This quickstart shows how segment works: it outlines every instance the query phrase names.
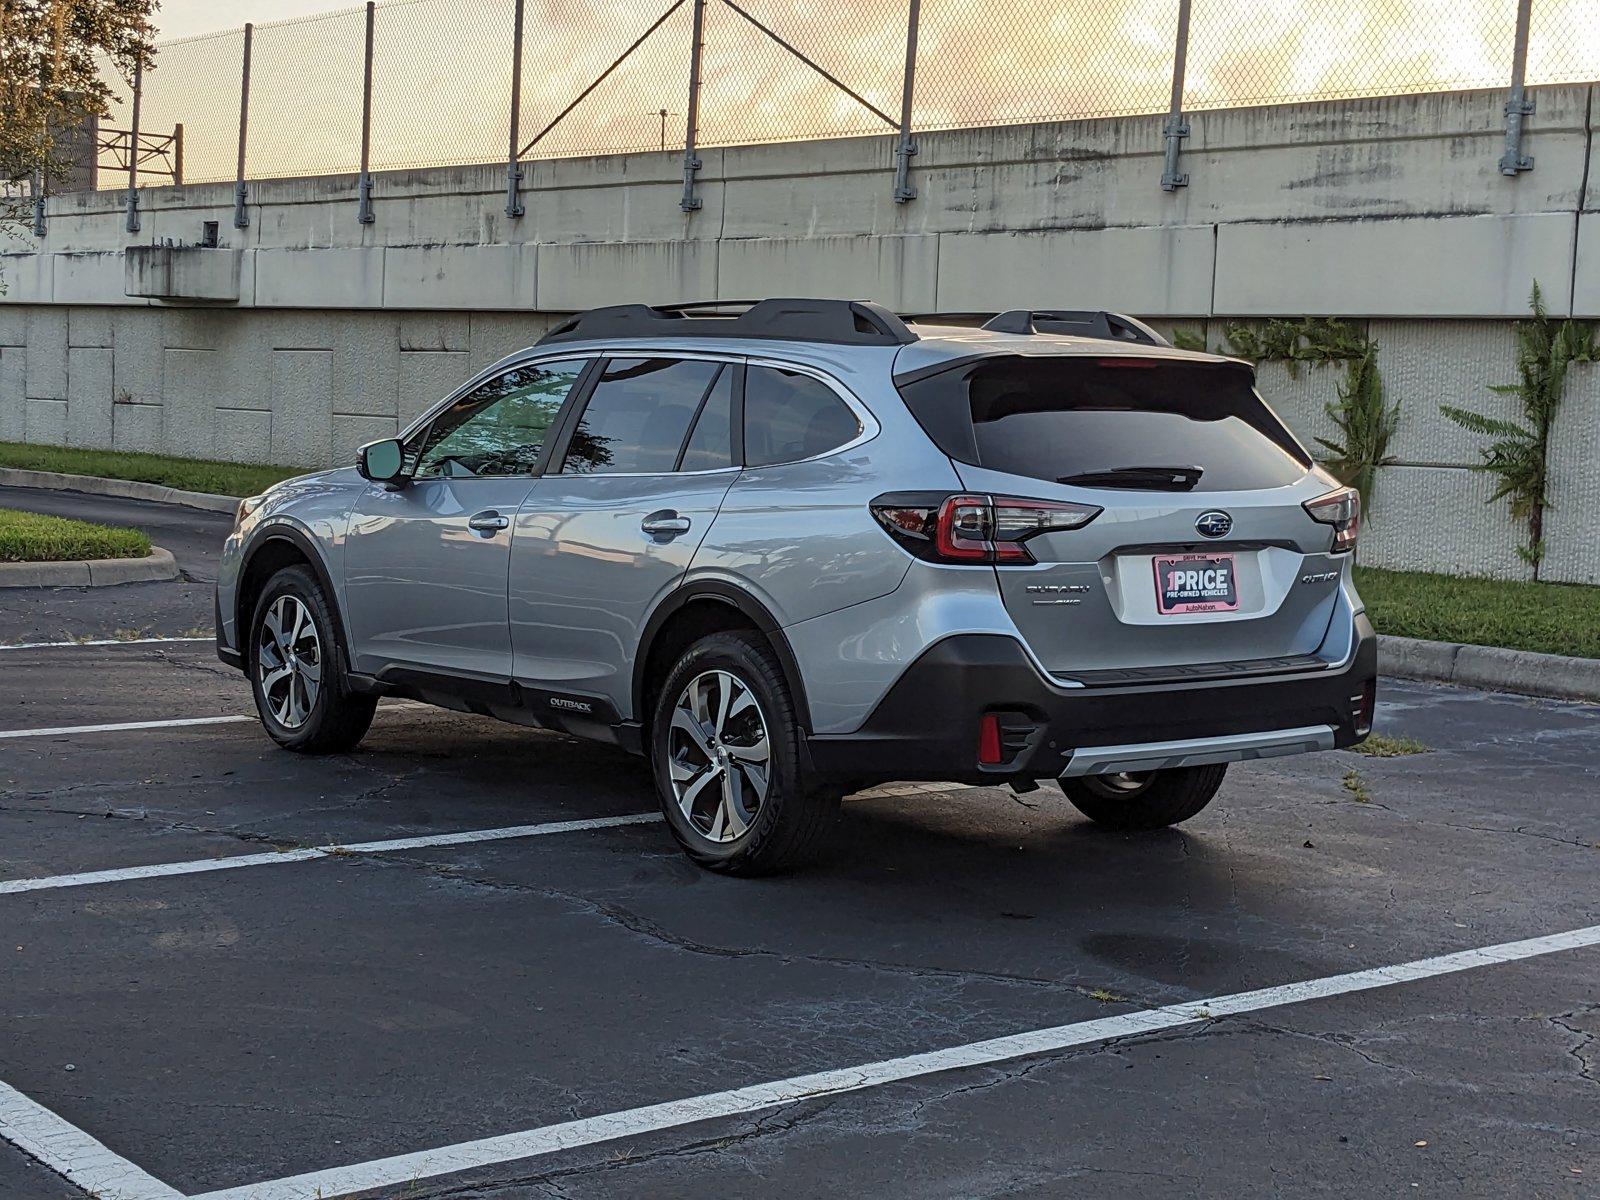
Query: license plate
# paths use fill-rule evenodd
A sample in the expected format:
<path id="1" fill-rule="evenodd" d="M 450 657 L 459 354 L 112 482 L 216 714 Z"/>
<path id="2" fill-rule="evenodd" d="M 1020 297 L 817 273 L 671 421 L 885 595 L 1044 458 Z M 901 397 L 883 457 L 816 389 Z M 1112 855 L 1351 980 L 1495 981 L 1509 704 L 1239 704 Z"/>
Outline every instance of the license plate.
<path id="1" fill-rule="evenodd" d="M 1164 615 L 1234 611 L 1239 607 L 1234 554 L 1185 554 L 1172 556 L 1155 556 L 1154 561 L 1158 613 Z"/>

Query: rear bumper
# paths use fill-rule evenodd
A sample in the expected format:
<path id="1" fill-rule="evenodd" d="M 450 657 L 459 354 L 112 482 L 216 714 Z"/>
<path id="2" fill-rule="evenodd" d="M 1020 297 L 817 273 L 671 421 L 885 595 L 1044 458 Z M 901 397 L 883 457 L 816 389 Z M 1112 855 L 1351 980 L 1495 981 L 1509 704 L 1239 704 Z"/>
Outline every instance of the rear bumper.
<path id="1" fill-rule="evenodd" d="M 813 767 L 822 776 L 863 780 L 946 780 L 985 782 L 1220 762 L 1352 745 L 1362 737 L 1362 695 L 1376 680 L 1376 637 L 1364 614 L 1355 616 L 1356 650 L 1343 667 L 1268 677 L 1063 688 L 1042 676 L 1015 638 L 989 634 L 963 634 L 944 639 L 923 653 L 905 672 L 855 734 L 811 736 L 806 743 Z M 989 713 L 998 714 L 1002 736 L 1002 761 L 996 766 L 977 762 L 979 723 Z"/>

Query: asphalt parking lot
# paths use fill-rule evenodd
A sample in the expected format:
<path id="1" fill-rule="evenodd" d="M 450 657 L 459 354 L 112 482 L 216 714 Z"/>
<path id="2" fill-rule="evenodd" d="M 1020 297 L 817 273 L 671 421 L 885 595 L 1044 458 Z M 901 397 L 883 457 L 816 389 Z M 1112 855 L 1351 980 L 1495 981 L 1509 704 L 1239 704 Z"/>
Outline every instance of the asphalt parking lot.
<path id="1" fill-rule="evenodd" d="M 1378 728 L 1427 745 L 1428 753 L 1380 760 L 1343 751 L 1235 766 L 1217 802 L 1180 830 L 1133 837 L 1093 828 L 1056 793 L 906 785 L 849 799 L 830 857 L 806 874 L 760 882 L 723 879 L 692 867 L 657 821 L 642 764 L 614 750 L 413 705 L 385 705 L 360 752 L 312 760 L 277 751 L 254 723 L 246 685 L 199 640 L 0 648 L 0 1197 L 273 1200 L 317 1197 L 1144 1196 L 1592 1196 L 1600 1183 L 1600 708 L 1385 681 Z M 0 644 L 186 636 L 209 619 L 207 537 L 227 520 L 166 510 L 186 581 L 0 597 Z M 124 502 L 92 501 L 98 520 Z"/>

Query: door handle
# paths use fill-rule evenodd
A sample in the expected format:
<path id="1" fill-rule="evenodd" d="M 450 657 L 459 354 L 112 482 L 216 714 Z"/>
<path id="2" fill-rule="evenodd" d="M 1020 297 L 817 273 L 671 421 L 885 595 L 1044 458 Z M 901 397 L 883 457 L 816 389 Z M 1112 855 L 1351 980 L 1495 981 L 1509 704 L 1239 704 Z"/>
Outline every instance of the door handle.
<path id="1" fill-rule="evenodd" d="M 489 533 L 506 529 L 510 524 L 510 518 L 494 510 L 486 510 L 473 514 L 467 521 L 468 528 L 476 532 Z"/>
<path id="2" fill-rule="evenodd" d="M 690 518 L 682 516 L 673 510 L 661 510 L 648 515 L 641 521 L 641 531 L 653 537 L 674 537 L 689 531 L 692 523 Z"/>

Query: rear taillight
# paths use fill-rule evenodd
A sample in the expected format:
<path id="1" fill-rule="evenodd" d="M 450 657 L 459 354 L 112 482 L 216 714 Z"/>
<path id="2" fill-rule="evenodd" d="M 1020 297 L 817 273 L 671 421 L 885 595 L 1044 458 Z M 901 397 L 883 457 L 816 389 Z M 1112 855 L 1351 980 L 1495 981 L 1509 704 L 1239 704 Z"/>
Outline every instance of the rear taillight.
<path id="1" fill-rule="evenodd" d="M 1313 520 L 1333 527 L 1334 533 L 1331 550 L 1336 553 L 1353 550 L 1357 544 L 1361 515 L 1361 505 L 1359 493 L 1354 488 L 1344 488 L 1305 503 L 1304 507 Z"/>
<path id="2" fill-rule="evenodd" d="M 1075 529 L 1085 525 L 1102 511 L 1100 507 L 1070 502 L 1037 500 L 975 494 L 897 493 L 878 497 L 870 506 L 876 521 L 901 545 L 916 556 L 931 561 L 961 564 L 1028 565 L 1036 561 L 1025 545 L 1028 538 L 1047 532 Z"/>

